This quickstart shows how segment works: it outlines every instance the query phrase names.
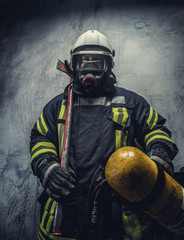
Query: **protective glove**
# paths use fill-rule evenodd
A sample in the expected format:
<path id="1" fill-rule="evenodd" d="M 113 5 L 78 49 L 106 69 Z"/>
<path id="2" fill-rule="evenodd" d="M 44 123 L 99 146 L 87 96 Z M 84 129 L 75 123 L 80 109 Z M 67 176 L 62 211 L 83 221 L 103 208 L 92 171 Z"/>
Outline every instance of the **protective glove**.
<path id="1" fill-rule="evenodd" d="M 166 150 L 159 146 L 154 146 L 147 154 L 150 158 L 158 164 L 161 165 L 161 166 L 166 172 L 172 176 L 174 172 L 174 167 L 168 152 Z"/>
<path id="2" fill-rule="evenodd" d="M 72 190 L 75 186 L 75 174 L 72 169 L 68 171 L 59 164 L 55 159 L 51 157 L 46 157 L 48 158 L 43 159 L 39 165 L 38 166 L 37 175 L 39 178 L 41 183 L 49 197 L 50 197 L 59 202 L 60 201 L 64 199 L 68 196 L 69 196 Z"/>

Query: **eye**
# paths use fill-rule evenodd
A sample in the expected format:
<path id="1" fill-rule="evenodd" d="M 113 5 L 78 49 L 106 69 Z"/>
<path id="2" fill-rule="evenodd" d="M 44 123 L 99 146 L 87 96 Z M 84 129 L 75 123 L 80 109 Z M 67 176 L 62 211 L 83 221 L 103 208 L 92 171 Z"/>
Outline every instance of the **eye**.
<path id="1" fill-rule="evenodd" d="M 90 57 L 88 56 L 82 56 L 81 60 L 84 61 L 90 61 Z"/>

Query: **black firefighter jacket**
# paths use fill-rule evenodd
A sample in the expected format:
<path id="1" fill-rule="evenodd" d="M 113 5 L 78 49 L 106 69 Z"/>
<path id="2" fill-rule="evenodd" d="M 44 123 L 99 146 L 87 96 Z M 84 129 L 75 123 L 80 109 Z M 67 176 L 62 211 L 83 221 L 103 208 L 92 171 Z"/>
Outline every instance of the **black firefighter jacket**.
<path id="1" fill-rule="evenodd" d="M 139 145 L 146 154 L 156 145 L 160 146 L 165 149 L 169 154 L 172 161 L 177 152 L 177 148 L 171 137 L 171 133 L 164 125 L 166 120 L 161 116 L 148 104 L 144 98 L 133 92 L 117 87 L 111 98 L 103 96 L 90 98 L 74 96 L 72 127 L 69 157 L 69 164 L 76 173 L 76 186 L 74 192 L 64 205 L 63 211 L 64 227 L 66 230 L 66 236 L 75 231 L 77 227 L 82 232 L 86 232 L 88 193 L 92 177 L 98 165 L 101 164 L 105 165 L 111 154 L 118 149 L 124 146 L 135 146 Z M 42 113 L 32 129 L 30 146 L 31 150 L 31 164 L 34 174 L 37 175 L 37 166 L 46 154 L 58 156 L 58 162 L 61 157 L 67 100 L 64 98 L 64 94 L 60 94 L 50 101 L 44 108 Z M 51 222 L 47 225 L 42 217 L 42 224 L 46 230 L 43 234 L 49 233 Z M 50 214 L 53 214 L 53 209 Z"/>

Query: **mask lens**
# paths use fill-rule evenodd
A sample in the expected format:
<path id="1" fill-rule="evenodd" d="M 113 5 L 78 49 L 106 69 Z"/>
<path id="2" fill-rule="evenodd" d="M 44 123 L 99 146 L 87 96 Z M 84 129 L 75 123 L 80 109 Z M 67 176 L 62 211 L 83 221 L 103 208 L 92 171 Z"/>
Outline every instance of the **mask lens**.
<path id="1" fill-rule="evenodd" d="M 78 61 L 77 68 L 76 70 L 81 71 L 104 71 L 105 69 L 105 58 L 103 56 L 99 55 L 81 55 L 78 57 Z"/>

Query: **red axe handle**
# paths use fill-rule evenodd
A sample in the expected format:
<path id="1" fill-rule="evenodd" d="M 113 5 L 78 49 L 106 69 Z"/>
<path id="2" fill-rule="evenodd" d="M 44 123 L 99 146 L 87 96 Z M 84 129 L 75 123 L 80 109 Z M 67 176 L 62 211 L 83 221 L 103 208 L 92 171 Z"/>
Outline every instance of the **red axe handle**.
<path id="1" fill-rule="evenodd" d="M 72 118 L 73 95 L 72 88 L 72 78 L 71 74 L 68 70 L 65 64 L 60 60 L 59 61 L 58 59 L 56 68 L 61 71 L 65 73 L 69 76 L 70 76 L 70 83 L 71 83 L 68 89 L 68 96 L 67 105 L 65 122 L 64 133 L 63 144 L 61 160 L 60 162 L 61 166 L 62 166 L 67 169 L 68 167 L 68 159 L 70 143 L 71 128 Z M 56 205 L 54 220 L 53 225 L 53 235 L 60 236 L 62 235 L 62 228 L 61 224 L 62 220 L 62 204 L 57 202 Z"/>

